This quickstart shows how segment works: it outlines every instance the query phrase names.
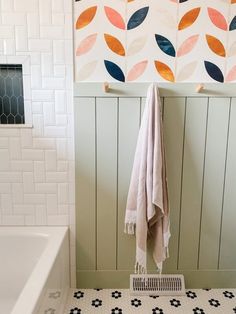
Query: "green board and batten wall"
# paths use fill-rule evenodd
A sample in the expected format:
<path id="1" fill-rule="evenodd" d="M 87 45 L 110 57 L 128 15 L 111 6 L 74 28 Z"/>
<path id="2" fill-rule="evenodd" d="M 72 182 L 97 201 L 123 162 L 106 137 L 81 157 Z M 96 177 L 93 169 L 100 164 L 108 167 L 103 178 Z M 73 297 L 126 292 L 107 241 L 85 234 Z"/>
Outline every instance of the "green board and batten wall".
<path id="1" fill-rule="evenodd" d="M 164 273 L 184 273 L 187 287 L 236 287 L 236 252 L 235 248 L 236 192 L 236 85 L 207 84 L 204 91 L 198 94 L 194 91 L 196 84 L 159 84 L 164 108 L 163 112 L 169 191 L 171 210 L 171 224 L 170 257 L 164 265 Z M 134 271 L 135 241 L 134 237 L 124 234 L 124 217 L 127 194 L 138 132 L 145 101 L 148 84 L 111 84 L 110 93 L 102 92 L 102 83 L 76 84 L 75 91 L 76 190 L 77 274 L 77 286 L 87 288 L 112 287 L 129 287 L 129 274 Z M 148 262 L 150 272 L 155 272 L 155 267 L 149 253 Z"/>

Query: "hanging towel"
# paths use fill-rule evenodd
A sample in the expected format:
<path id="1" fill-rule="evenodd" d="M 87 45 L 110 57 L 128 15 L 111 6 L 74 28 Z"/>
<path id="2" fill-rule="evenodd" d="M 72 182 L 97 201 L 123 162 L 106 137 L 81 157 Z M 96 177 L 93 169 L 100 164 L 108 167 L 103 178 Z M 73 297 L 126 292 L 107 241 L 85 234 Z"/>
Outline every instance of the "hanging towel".
<path id="1" fill-rule="evenodd" d="M 161 108 L 161 102 L 158 89 L 154 83 L 148 89 L 146 102 L 137 143 L 127 201 L 125 220 L 125 232 L 129 234 L 136 234 L 136 254 L 135 273 L 146 273 L 147 267 L 147 240 L 149 237 L 153 238 L 153 257 L 159 271 L 161 274 L 163 261 L 168 257 L 168 244 L 170 235 L 169 226 L 169 211 L 165 161 L 163 139 L 162 119 Z"/>

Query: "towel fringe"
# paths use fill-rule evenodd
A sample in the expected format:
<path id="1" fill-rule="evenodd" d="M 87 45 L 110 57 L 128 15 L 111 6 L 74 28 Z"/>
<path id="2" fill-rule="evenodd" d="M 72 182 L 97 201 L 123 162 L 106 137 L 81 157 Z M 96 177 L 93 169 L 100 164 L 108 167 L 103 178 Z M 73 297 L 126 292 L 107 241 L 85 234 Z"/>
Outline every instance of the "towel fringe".
<path id="1" fill-rule="evenodd" d="M 134 234 L 135 232 L 135 224 L 133 223 L 125 223 L 125 227 L 124 232 L 130 234 Z"/>
<path id="2" fill-rule="evenodd" d="M 135 270 L 135 274 L 146 274 L 147 273 L 147 269 L 137 262 L 135 264 L 135 268 L 134 266 Z"/>

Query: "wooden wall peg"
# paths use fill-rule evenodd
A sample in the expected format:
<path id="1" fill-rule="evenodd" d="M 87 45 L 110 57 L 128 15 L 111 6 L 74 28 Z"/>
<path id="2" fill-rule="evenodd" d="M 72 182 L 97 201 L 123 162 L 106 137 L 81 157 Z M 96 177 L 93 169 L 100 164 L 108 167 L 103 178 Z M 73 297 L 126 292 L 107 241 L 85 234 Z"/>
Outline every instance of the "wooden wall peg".
<path id="1" fill-rule="evenodd" d="M 110 87 L 108 82 L 104 82 L 103 85 L 103 90 L 106 94 L 107 92 L 108 94 Z"/>
<path id="2" fill-rule="evenodd" d="M 196 92 L 199 93 L 204 89 L 204 84 L 199 84 L 196 88 Z"/>

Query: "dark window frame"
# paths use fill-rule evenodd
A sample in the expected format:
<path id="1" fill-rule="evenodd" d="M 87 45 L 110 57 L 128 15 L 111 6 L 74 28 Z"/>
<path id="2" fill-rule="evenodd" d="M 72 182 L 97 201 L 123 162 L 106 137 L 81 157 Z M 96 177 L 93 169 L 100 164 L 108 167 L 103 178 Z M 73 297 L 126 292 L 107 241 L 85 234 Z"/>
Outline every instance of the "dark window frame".
<path id="1" fill-rule="evenodd" d="M 0 64 L 0 124 L 4 125 L 11 124 L 15 125 L 16 124 L 25 124 L 25 106 L 24 101 L 23 78 L 23 64 Z"/>

